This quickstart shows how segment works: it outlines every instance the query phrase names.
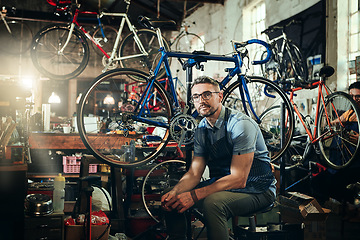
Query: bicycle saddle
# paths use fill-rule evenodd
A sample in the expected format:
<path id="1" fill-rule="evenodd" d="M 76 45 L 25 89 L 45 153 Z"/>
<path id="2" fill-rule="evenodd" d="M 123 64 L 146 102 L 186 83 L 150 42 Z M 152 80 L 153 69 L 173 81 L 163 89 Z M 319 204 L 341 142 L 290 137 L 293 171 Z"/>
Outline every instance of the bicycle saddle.
<path id="1" fill-rule="evenodd" d="M 325 66 L 321 68 L 319 73 L 320 77 L 329 77 L 333 75 L 335 71 L 333 67 L 329 66 Z"/>
<path id="2" fill-rule="evenodd" d="M 139 16 L 138 18 L 138 22 L 143 26 L 146 28 L 151 28 L 149 29 L 156 28 L 160 28 L 166 26 L 175 26 L 176 24 L 176 22 L 172 20 L 166 20 L 168 21 L 162 20 L 153 20 L 147 17 L 143 16 Z"/>

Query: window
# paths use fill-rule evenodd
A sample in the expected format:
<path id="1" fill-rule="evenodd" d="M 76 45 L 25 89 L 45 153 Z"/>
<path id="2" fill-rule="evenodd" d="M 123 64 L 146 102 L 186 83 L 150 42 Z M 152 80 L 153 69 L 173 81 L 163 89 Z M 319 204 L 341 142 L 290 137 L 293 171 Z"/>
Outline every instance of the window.
<path id="1" fill-rule="evenodd" d="M 360 11 L 359 13 L 360 5 L 360 1 L 358 0 L 349 0 L 349 44 L 348 48 L 349 50 L 348 57 L 348 61 L 353 61 L 358 56 L 360 56 Z M 356 80 L 356 76 L 355 74 L 351 74 L 349 78 L 350 82 L 352 82 Z"/>
<path id="2" fill-rule="evenodd" d="M 256 1 L 255 3 L 251 3 L 243 10 L 244 20 L 244 40 L 254 39 L 255 38 L 260 39 L 266 41 L 265 35 L 260 33 L 265 29 L 265 22 L 266 10 L 264 1 Z M 251 61 L 256 60 L 260 60 L 261 56 L 265 49 L 260 45 L 256 44 L 252 44 L 247 47 L 250 55 Z M 253 73 L 257 75 L 261 75 L 261 70 L 259 65 L 255 66 L 251 66 Z"/>

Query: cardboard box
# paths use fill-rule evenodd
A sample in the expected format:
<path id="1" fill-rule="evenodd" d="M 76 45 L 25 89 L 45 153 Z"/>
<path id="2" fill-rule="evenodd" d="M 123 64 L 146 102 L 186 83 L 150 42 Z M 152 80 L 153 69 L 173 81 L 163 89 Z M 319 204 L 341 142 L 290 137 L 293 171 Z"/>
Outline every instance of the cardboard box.
<path id="1" fill-rule="evenodd" d="M 328 209 L 322 208 L 318 202 L 312 197 L 301 193 L 295 192 L 290 192 L 285 196 L 279 196 L 280 206 L 279 205 L 282 221 L 288 223 L 301 223 L 305 221 L 309 222 L 312 221 L 325 221 L 328 215 L 331 211 Z"/>
<path id="2" fill-rule="evenodd" d="M 81 225 L 69 225 L 65 226 L 65 240 L 85 240 L 85 234 L 86 230 L 85 226 Z M 92 240 L 96 240 L 106 229 L 108 225 L 93 225 L 91 228 L 91 238 Z M 109 227 L 106 232 L 100 239 L 101 240 L 108 240 L 109 237 L 110 227 Z"/>

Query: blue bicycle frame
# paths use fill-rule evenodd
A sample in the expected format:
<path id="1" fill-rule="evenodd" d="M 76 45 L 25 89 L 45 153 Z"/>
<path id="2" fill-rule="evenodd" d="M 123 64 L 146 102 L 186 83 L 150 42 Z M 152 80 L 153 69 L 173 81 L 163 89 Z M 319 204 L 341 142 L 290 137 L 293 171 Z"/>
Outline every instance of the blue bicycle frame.
<path id="1" fill-rule="evenodd" d="M 226 77 L 219 83 L 220 89 L 224 89 L 227 83 L 229 83 L 234 76 L 239 75 L 241 78 L 242 83 L 242 87 L 239 89 L 243 106 L 245 106 L 246 99 L 252 112 L 257 122 L 260 123 L 260 119 L 255 112 L 250 98 L 249 91 L 246 84 L 246 77 L 242 76 L 241 67 L 243 66 L 242 55 L 243 53 L 237 49 L 242 49 L 246 50 L 245 46 L 249 44 L 259 44 L 264 46 L 268 54 L 264 60 L 257 61 L 253 61 L 252 64 L 262 64 L 268 61 L 271 57 L 272 52 L 269 45 L 264 41 L 257 39 L 253 39 L 243 42 L 232 41 L 234 52 L 233 57 L 228 57 L 221 55 L 210 54 L 206 52 L 191 53 L 181 52 L 172 52 L 174 51 L 167 52 L 162 43 L 161 33 L 159 28 L 154 29 L 157 33 L 160 45 L 161 58 L 152 74 L 149 78 L 146 88 L 139 101 L 141 104 L 136 106 L 135 112 L 140 109 L 138 116 L 133 116 L 134 120 L 140 120 L 144 122 L 168 128 L 168 124 L 154 121 L 142 117 L 144 112 L 146 101 L 142 101 L 145 99 L 149 99 L 151 92 L 148 90 L 151 89 L 162 66 L 164 66 L 169 82 L 170 89 L 174 102 L 174 107 L 175 109 L 179 108 L 179 103 L 177 98 L 169 63 L 168 59 L 169 57 L 181 59 L 188 59 L 183 65 L 187 68 L 191 68 L 203 62 L 212 61 L 230 62 L 234 63 L 235 67 L 226 69 L 228 73 Z M 192 83 L 191 75 L 188 75 L 186 80 L 187 84 Z M 265 89 L 263 90 L 268 97 L 273 97 L 271 94 L 267 93 Z M 195 111 L 191 116 L 195 117 L 199 114 Z M 245 113 L 249 115 L 247 108 L 245 108 Z M 187 105 L 189 105 L 189 99 L 187 99 Z"/>

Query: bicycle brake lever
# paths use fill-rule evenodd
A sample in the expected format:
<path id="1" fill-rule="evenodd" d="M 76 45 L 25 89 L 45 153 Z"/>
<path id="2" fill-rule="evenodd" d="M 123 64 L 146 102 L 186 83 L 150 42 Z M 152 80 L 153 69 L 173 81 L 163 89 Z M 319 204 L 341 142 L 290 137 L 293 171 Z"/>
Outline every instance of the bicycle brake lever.
<path id="1" fill-rule="evenodd" d="M 249 57 L 248 56 L 248 52 L 247 48 L 243 47 L 245 48 L 242 48 L 241 52 L 240 50 L 241 58 Z"/>
<path id="2" fill-rule="evenodd" d="M 203 71 L 204 71 L 204 66 L 198 62 L 195 64 L 196 69 Z"/>
<path id="3" fill-rule="evenodd" d="M 180 58 L 177 58 L 181 65 L 184 65 L 184 61 Z"/>

